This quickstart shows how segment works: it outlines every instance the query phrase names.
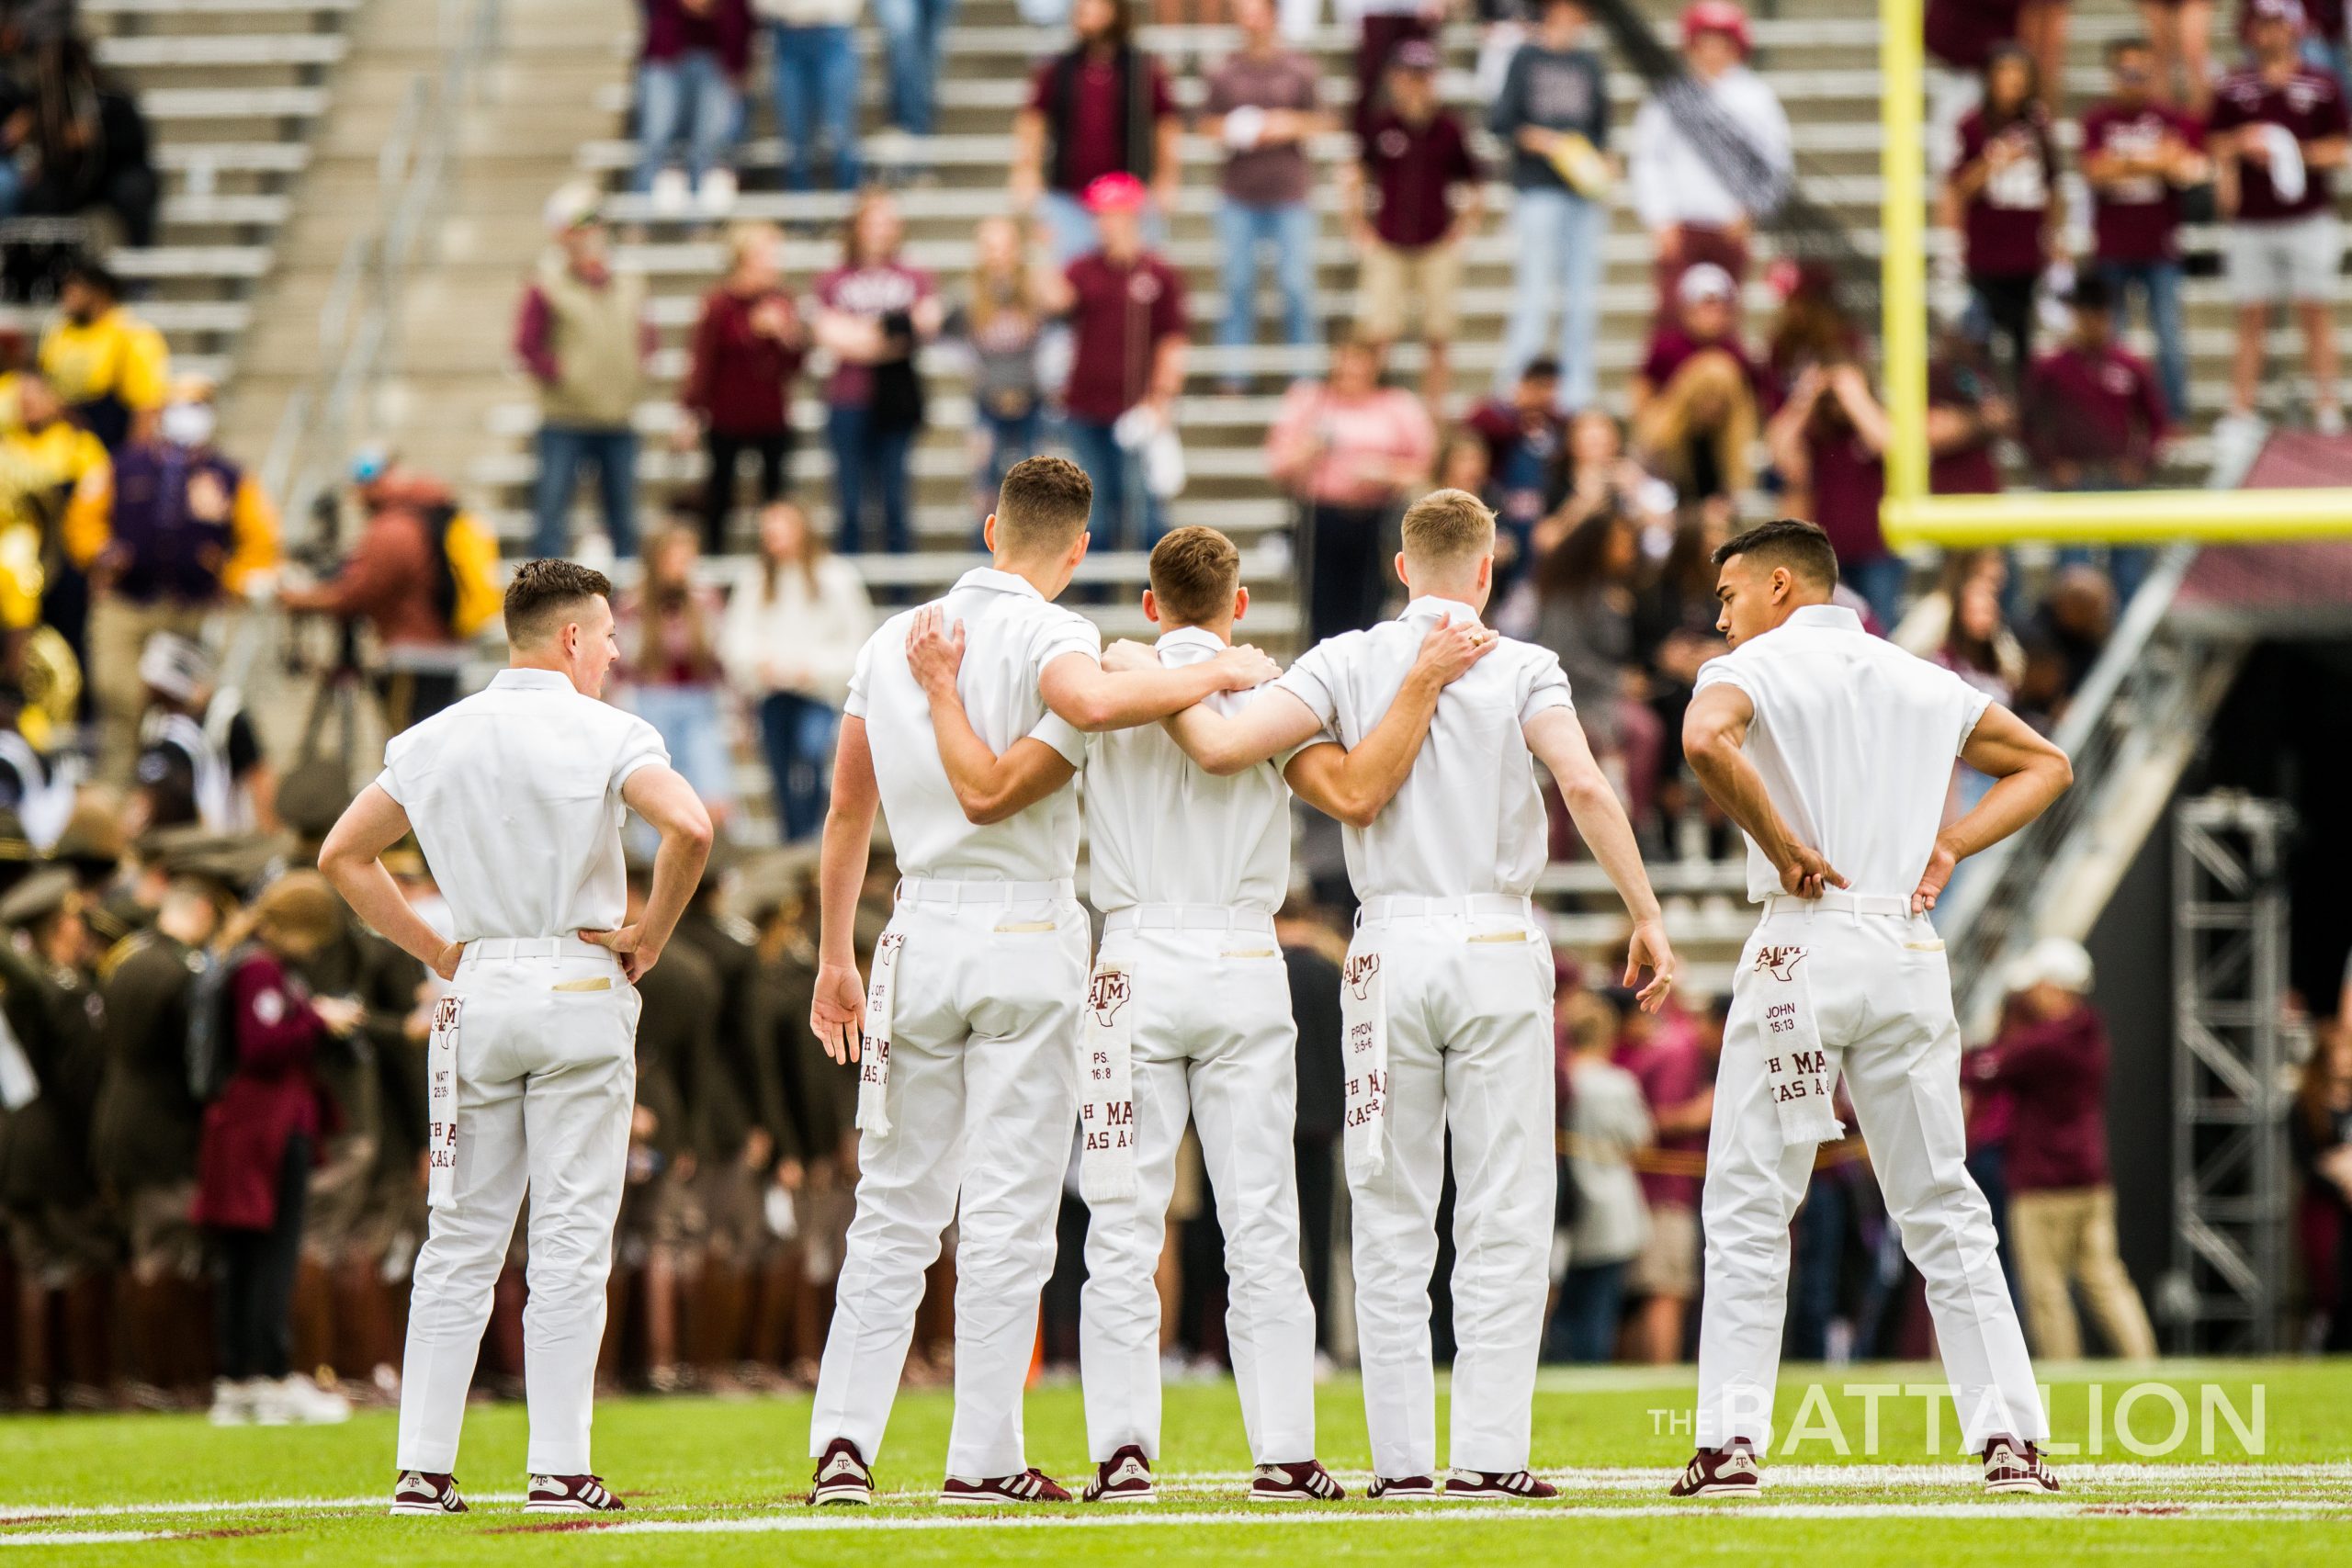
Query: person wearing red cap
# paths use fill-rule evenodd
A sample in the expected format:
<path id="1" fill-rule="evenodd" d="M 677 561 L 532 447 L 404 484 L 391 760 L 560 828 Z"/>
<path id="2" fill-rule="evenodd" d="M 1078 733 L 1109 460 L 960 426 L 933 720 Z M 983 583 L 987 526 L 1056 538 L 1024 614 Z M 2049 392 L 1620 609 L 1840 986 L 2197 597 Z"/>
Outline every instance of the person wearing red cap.
<path id="1" fill-rule="evenodd" d="M 1068 439 L 1093 488 L 1092 532 L 1106 547 L 1148 547 L 1166 531 L 1163 500 L 1144 482 L 1139 442 L 1120 440 L 1122 421 L 1139 409 L 1164 426 L 1182 385 L 1187 333 L 1183 278 L 1146 245 L 1144 229 L 1148 196 L 1143 183 L 1133 175 L 1114 172 L 1098 177 L 1086 187 L 1085 206 L 1101 233 L 1101 247 L 1079 257 L 1041 290 L 1046 310 L 1070 318 L 1074 356 L 1064 397 Z"/>
<path id="2" fill-rule="evenodd" d="M 1685 269 L 1702 261 L 1720 266 L 1739 283 L 1748 276 L 1750 235 L 1757 217 L 1751 192 L 1734 190 L 1724 180 L 1720 152 L 1694 138 L 1663 95 L 1652 95 L 1634 117 L 1629 157 L 1629 184 L 1637 211 L 1653 238 L 1661 320 L 1672 314 L 1675 287 Z M 1714 107 L 1784 189 L 1792 168 L 1790 129 L 1784 110 L 1770 85 L 1744 64 L 1751 47 L 1747 14 L 1732 0 L 1695 0 L 1682 13 L 1683 54 L 1691 78 L 1704 86 Z"/>
<path id="3" fill-rule="evenodd" d="M 1016 208 L 1034 211 L 1046 229 L 1056 265 L 1068 265 L 1097 245 L 1097 229 L 1083 195 L 1103 175 L 1124 174 L 1148 186 L 1157 204 L 1156 224 L 1163 227 L 1180 186 L 1180 118 L 1164 68 L 1134 44 L 1127 0 L 1076 0 L 1071 10 L 1074 46 L 1038 66 L 1027 102 L 1015 118 L 1010 190 Z"/>
<path id="4" fill-rule="evenodd" d="M 2334 208 L 2333 172 L 2346 163 L 2349 130 L 2345 95 L 2335 75 L 2307 63 L 2301 52 L 2307 17 L 2298 0 L 2248 0 L 2247 15 L 2255 58 L 2218 85 L 2207 144 L 2214 164 L 2217 208 L 2223 221 L 2224 269 L 2238 318 L 2230 416 L 2216 431 L 2217 438 L 2243 444 L 2251 431 L 2271 310 L 2290 304 L 2304 333 L 2315 428 L 2331 435 L 2343 430 L 2332 319 L 2343 246 Z"/>

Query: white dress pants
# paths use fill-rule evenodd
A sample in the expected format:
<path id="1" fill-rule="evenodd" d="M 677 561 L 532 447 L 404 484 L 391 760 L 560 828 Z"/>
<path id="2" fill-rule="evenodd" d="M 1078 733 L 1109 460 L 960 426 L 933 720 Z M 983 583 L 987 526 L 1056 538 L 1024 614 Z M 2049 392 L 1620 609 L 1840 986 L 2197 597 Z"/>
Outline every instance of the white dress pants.
<path id="1" fill-rule="evenodd" d="M 1390 1081 L 1384 1172 L 1365 1180 L 1350 1172 L 1360 1358 L 1374 1473 L 1388 1478 L 1437 1475 L 1430 1285 L 1439 1247 L 1435 1227 L 1451 1132 L 1455 1195 L 1453 1294 L 1456 1350 L 1451 1386 L 1451 1466 L 1505 1473 L 1528 1466 L 1532 1398 L 1548 1286 L 1547 1267 L 1556 1209 L 1553 970 L 1549 947 L 1523 919 L 1445 916 L 1365 920 L 1356 931 L 1350 956 L 1377 951 L 1384 976 Z"/>
<path id="2" fill-rule="evenodd" d="M 465 1404 L 493 1294 L 526 1188 L 530 1198 L 524 1330 L 529 1432 L 526 1468 L 533 1474 L 588 1474 L 595 1362 L 603 1335 L 615 1224 L 623 1193 L 640 998 L 611 954 L 573 939 L 548 939 L 537 957 L 492 957 L 468 947 L 452 987 L 462 1007 L 458 1044 L 457 1140 L 451 1201 L 431 1212 L 427 1236 L 414 1266 L 405 1350 L 396 1464 L 402 1470 L 454 1472 Z"/>
<path id="3" fill-rule="evenodd" d="M 1296 1100 L 1295 1036 L 1285 964 L 1268 923 L 1259 930 L 1136 929 L 1106 935 L 1098 962 L 1125 964 L 1133 985 L 1132 1081 L 1136 1117 L 1136 1197 L 1091 1204 L 1081 1315 L 1081 1367 L 1091 1454 L 1098 1463 L 1132 1442 L 1156 1461 L 1160 1449 L 1159 1301 L 1156 1282 L 1180 1147 L 1188 1120 L 1196 1124 L 1226 1244 L 1228 1338 L 1246 1431 L 1255 1463 L 1296 1463 L 1314 1457 L 1313 1369 L 1316 1325 L 1301 1264 L 1293 1136 Z"/>
<path id="4" fill-rule="evenodd" d="M 1000 1477 L 1025 1471 L 1022 1396 L 1035 1346 L 1040 1294 L 1056 1258 L 1056 1223 L 1077 1120 L 1077 1026 L 1088 978 L 1089 922 L 1073 897 L 1023 903 L 986 902 L 976 893 L 960 904 L 901 899 L 889 928 L 906 937 L 898 962 L 887 1106 L 892 1131 L 860 1138 L 856 1201 L 812 1412 L 809 1451 L 815 1457 L 835 1438 L 850 1438 L 870 1463 L 878 1456 L 929 1269 L 948 1224 L 957 1223 L 955 1410 L 945 1469 L 951 1476 Z"/>
<path id="5" fill-rule="evenodd" d="M 1997 1433 L 2039 1442 L 2049 1431 L 2022 1331 L 2003 1277 L 1988 1204 L 1964 1168 L 1966 1148 L 1959 1080 L 1961 1047 L 1943 944 L 1927 919 L 1816 908 L 1769 913 L 1747 942 L 1735 985 L 1716 1084 L 1704 1187 L 1705 1279 L 1695 1431 L 1700 1447 L 1719 1447 L 1735 1437 L 1769 1446 L 1785 1314 L 1791 1223 L 1815 1168 L 1815 1145 L 1785 1145 L 1764 1064 L 1757 968 L 1761 947 L 1784 965 L 1796 950 L 1832 1076 L 1841 1070 L 1890 1215 L 1897 1223 L 1906 1254 L 1924 1278 L 1927 1300 L 1969 1452 Z"/>

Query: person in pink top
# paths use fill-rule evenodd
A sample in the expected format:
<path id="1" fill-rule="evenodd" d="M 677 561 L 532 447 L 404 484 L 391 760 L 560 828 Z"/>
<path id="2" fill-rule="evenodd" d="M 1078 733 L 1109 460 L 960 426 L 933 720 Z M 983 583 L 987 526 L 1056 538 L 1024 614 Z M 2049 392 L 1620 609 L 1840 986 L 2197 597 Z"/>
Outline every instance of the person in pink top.
<path id="1" fill-rule="evenodd" d="M 1389 516 L 1428 477 L 1436 457 L 1437 431 L 1426 407 L 1409 391 L 1382 386 L 1380 351 L 1369 342 L 1350 338 L 1333 348 L 1328 381 L 1295 383 L 1281 404 L 1264 446 L 1269 474 L 1299 504 L 1298 546 L 1308 592 L 1309 643 L 1371 625 L 1378 619 L 1388 583 L 1381 558 Z"/>

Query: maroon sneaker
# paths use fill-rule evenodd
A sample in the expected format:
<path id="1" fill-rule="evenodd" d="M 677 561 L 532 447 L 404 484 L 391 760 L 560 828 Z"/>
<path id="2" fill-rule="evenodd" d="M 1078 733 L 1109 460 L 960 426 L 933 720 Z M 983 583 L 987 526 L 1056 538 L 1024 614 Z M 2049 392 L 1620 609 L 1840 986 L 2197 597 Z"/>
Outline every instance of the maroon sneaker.
<path id="1" fill-rule="evenodd" d="M 1257 1466 L 1249 1495 L 1251 1502 L 1276 1503 L 1343 1500 L 1347 1493 L 1317 1461 L 1310 1460 L 1294 1464 L 1265 1464 Z"/>
<path id="2" fill-rule="evenodd" d="M 871 1472 L 855 1444 L 849 1439 L 838 1438 L 829 1443 L 816 1468 L 808 1502 L 811 1506 L 836 1505 L 872 1505 L 876 1490 Z"/>
<path id="3" fill-rule="evenodd" d="M 469 1510 L 451 1474 L 404 1471 L 398 1477 L 389 1511 L 392 1516 L 428 1516 L 463 1513 Z"/>
<path id="4" fill-rule="evenodd" d="M 1443 1494 L 1448 1500 L 1538 1500 L 1556 1497 L 1557 1489 L 1523 1469 L 1513 1472 L 1488 1472 L 1458 1469 L 1449 1472 Z"/>
<path id="5" fill-rule="evenodd" d="M 1441 1495 L 1441 1489 L 1433 1478 L 1424 1475 L 1384 1479 L 1376 1475 L 1371 1481 L 1366 1495 L 1370 1500 L 1408 1501 L 1436 1500 Z"/>
<path id="6" fill-rule="evenodd" d="M 1001 1477 L 969 1479 L 949 1475 L 944 1481 L 940 1499 L 943 1503 L 994 1506 L 1069 1502 L 1073 1500 L 1068 1490 L 1034 1466 L 1022 1473 Z"/>
<path id="7" fill-rule="evenodd" d="M 1116 1450 L 1112 1457 L 1099 1464 L 1097 1476 L 1084 1488 L 1083 1500 L 1087 1502 L 1136 1503 L 1156 1503 L 1159 1499 L 1150 1461 L 1138 1445 L 1126 1445 Z"/>
<path id="8" fill-rule="evenodd" d="M 1983 1454 L 1984 1487 L 1990 1493 L 2057 1494 L 2061 1485 L 2034 1444 L 1997 1434 L 1988 1438 Z"/>
<path id="9" fill-rule="evenodd" d="M 1736 1438 L 1720 1450 L 1700 1450 L 1669 1491 L 1669 1495 L 1678 1499 L 1750 1496 L 1759 1495 L 1760 1472 L 1748 1438 Z"/>
<path id="10" fill-rule="evenodd" d="M 529 1478 L 525 1513 L 531 1514 L 625 1511 L 625 1504 L 606 1488 L 598 1476 L 584 1474 L 558 1476 L 540 1474 Z"/>

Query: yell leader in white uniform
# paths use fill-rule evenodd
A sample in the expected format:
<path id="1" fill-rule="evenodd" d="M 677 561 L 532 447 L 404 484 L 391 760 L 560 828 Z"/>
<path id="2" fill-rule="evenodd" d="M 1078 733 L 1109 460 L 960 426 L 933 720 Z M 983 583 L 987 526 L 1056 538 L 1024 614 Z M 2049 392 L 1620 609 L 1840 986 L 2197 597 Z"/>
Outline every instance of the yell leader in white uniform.
<path id="1" fill-rule="evenodd" d="M 1080 1343 L 1090 1441 L 1098 1472 L 1084 1493 L 1088 1501 L 1154 1502 L 1160 1430 L 1159 1266 L 1178 1155 L 1188 1120 L 1197 1125 L 1225 1237 L 1235 1380 L 1254 1462 L 1253 1502 L 1336 1500 L 1345 1494 L 1314 1458 L 1314 1315 L 1301 1268 L 1294 1145 L 1296 1037 L 1285 964 L 1272 933 L 1290 864 L 1290 780 L 1310 802 L 1347 821 L 1367 823 L 1396 792 L 1426 736 L 1440 691 L 1496 645 L 1492 635 L 1468 622 L 1433 625 L 1389 714 L 1353 753 L 1328 742 L 1221 778 L 1205 773 L 1156 724 L 1091 737 L 1083 772 L 1095 905 L 1105 914 L 1103 942 L 1089 987 L 1080 1078 L 1081 1189 L 1090 1209 Z M 1236 547 L 1223 533 L 1198 526 L 1171 531 L 1153 550 L 1144 613 L 1167 630 L 1152 650 L 1125 643 L 1104 656 L 1108 669 L 1184 668 L 1222 655 L 1249 604 Z M 1044 795 L 1068 782 L 1070 763 L 1044 749 L 1005 761 L 974 732 L 955 689 L 963 638 L 926 611 L 909 650 L 959 798 Z M 1227 692 L 1205 699 L 1215 712 L 1232 714 L 1248 699 Z"/>
<path id="2" fill-rule="evenodd" d="M 712 838 L 708 817 L 649 724 L 597 699 L 618 652 L 605 577 L 564 560 L 531 560 L 519 567 L 503 600 L 512 665 L 481 692 L 390 740 L 383 774 L 356 798 L 323 843 L 319 864 L 363 920 L 454 985 L 436 1005 L 428 1053 L 430 1228 L 414 1269 L 401 1393 L 393 1514 L 464 1512 L 452 1474 L 477 1350 L 526 1186 L 529 1197 L 525 1333 L 530 1512 L 605 1511 L 623 1506 L 591 1472 L 590 1438 L 594 1372 L 633 1103 L 639 976 L 653 966 L 700 874 Z M 412 829 L 451 913 L 454 938 L 446 941 L 413 912 L 378 856 Z M 639 923 L 623 926 L 627 896 L 620 832 L 627 807 L 660 831 L 652 888 Z"/>
<path id="3" fill-rule="evenodd" d="M 951 1219 L 958 1224 L 956 1397 L 943 1499 L 990 1505 L 1067 1500 L 1069 1494 L 1026 1463 L 1021 1410 L 1042 1288 L 1055 1258 L 1055 1222 L 1077 1113 L 1077 1032 L 1087 985 L 1089 924 L 1074 893 L 1079 805 L 1067 788 L 1035 801 L 959 802 L 944 769 L 928 702 L 908 665 L 911 610 L 888 620 L 859 653 L 845 710 L 820 865 L 820 955 L 811 1025 L 835 1059 L 859 1061 L 860 1183 L 811 1418 L 812 1503 L 865 1503 L 928 1268 Z M 1100 632 L 1082 615 L 1053 604 L 1086 552 L 1092 487 L 1073 463 L 1038 457 L 1012 468 L 986 529 L 996 565 L 967 573 L 937 606 L 967 635 L 958 690 L 974 728 L 1018 764 L 1049 749 L 1072 767 L 1084 758 L 1082 732 L 1151 722 L 1217 692 L 1258 684 L 1273 666 L 1247 648 L 1185 669 L 1110 676 L 1099 665 Z M 877 806 L 888 820 L 903 877 L 867 990 L 859 986 L 852 934 Z"/>
<path id="4" fill-rule="evenodd" d="M 1441 694 L 1428 736 L 1394 800 L 1367 824 L 1345 829 L 1347 865 L 1363 907 L 1345 972 L 1347 1151 L 1361 1359 L 1374 1473 L 1369 1495 L 1401 1500 L 1439 1496 L 1428 1286 L 1437 1254 L 1435 1225 L 1450 1130 L 1456 1183 L 1453 1366 L 1447 1498 L 1534 1499 L 1555 1492 L 1526 1469 L 1555 1199 L 1553 956 L 1528 897 L 1545 862 L 1545 821 L 1532 761 L 1552 771 L 1581 835 L 1634 915 L 1626 981 L 1645 965 L 1655 971 L 1643 1004 L 1662 1006 L 1674 965 L 1627 818 L 1585 743 L 1557 659 L 1540 648 L 1499 637 L 1494 651 Z M 1475 625 L 1492 590 L 1494 516 L 1475 496 L 1447 489 L 1424 497 L 1406 513 L 1397 571 L 1414 596 L 1398 620 L 1326 640 L 1231 720 L 1195 707 L 1170 724 L 1181 744 L 1211 773 L 1248 766 L 1323 734 L 1357 746 L 1392 706 L 1430 627 L 1453 617 Z"/>
<path id="5" fill-rule="evenodd" d="M 1718 549 L 1720 626 L 1732 649 L 1702 668 L 1683 729 L 1686 753 L 1706 789 L 1748 836 L 1749 895 L 1764 908 L 1736 974 L 1714 1095 L 1702 1207 L 1706 1258 L 1695 1430 L 1700 1450 L 1672 1489 L 1676 1496 L 1753 1495 L 1770 1437 L 1788 1280 L 1789 1225 L 1814 1168 L 1817 1142 L 1841 1135 L 1830 1097 L 1841 1069 L 1878 1179 L 1909 1258 L 1920 1272 L 1968 1451 L 1980 1452 L 1991 1491 L 2056 1491 L 2037 1448 L 2048 1427 L 2018 1317 L 2002 1277 L 1988 1205 L 1967 1172 L 1959 1076 L 1961 1047 L 1943 944 L 1926 919 L 1958 862 L 2026 826 L 2070 784 L 2064 754 L 1956 675 L 1866 633 L 1855 613 L 1829 603 L 1838 573 L 1828 537 L 1812 524 L 1781 520 L 1747 531 Z M 1955 755 L 1996 782 L 1972 811 L 1939 831 Z"/>

